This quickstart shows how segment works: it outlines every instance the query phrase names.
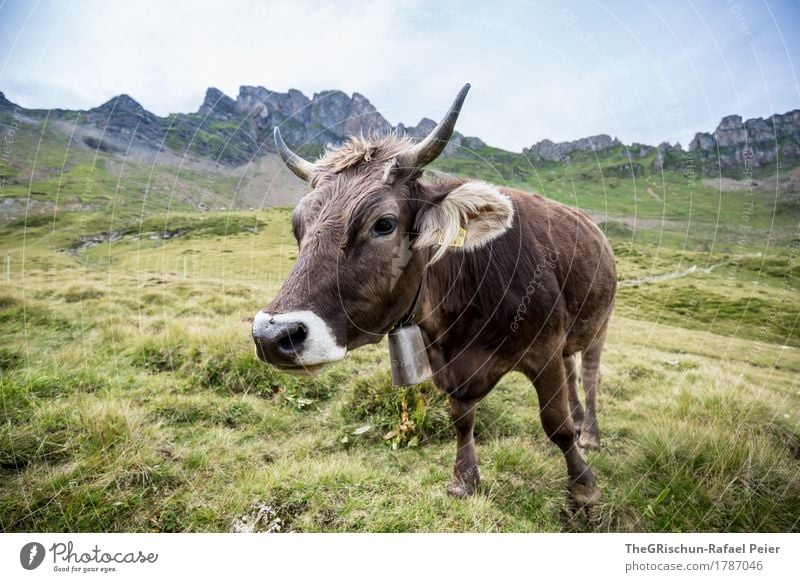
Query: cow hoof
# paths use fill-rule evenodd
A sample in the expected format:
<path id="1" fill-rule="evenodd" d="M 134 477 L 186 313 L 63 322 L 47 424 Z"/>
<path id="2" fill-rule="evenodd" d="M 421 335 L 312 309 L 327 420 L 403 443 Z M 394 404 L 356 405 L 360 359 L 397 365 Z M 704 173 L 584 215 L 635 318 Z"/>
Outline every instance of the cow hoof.
<path id="1" fill-rule="evenodd" d="M 601 491 L 594 482 L 588 484 L 574 483 L 570 486 L 569 491 L 571 501 L 578 507 L 585 508 L 589 507 L 597 503 L 601 498 Z"/>
<path id="2" fill-rule="evenodd" d="M 582 430 L 578 439 L 578 446 L 585 450 L 596 451 L 600 449 L 600 445 L 599 436 Z"/>
<path id="3" fill-rule="evenodd" d="M 473 495 L 477 487 L 477 486 L 455 478 L 447 487 L 447 494 L 458 499 L 463 499 Z"/>

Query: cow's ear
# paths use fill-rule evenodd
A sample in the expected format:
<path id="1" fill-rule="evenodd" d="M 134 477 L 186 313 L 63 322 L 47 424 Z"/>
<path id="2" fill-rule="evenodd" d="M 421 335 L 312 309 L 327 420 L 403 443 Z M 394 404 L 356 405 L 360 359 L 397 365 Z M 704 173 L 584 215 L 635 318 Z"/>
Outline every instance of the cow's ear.
<path id="1" fill-rule="evenodd" d="M 417 237 L 414 244 L 418 248 L 433 248 L 434 252 L 430 262 L 437 262 L 449 249 L 468 251 L 479 248 L 506 232 L 513 224 L 514 207 L 510 198 L 502 193 L 497 187 L 481 181 L 469 181 L 450 192 L 440 202 L 424 206 L 418 213 L 416 224 Z"/>

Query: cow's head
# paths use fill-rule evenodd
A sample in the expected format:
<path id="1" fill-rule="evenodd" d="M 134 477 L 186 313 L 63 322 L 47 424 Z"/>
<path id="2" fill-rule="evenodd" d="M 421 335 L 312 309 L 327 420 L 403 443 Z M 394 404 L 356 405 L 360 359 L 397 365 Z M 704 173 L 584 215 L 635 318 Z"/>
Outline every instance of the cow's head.
<path id="1" fill-rule="evenodd" d="M 423 167 L 433 161 L 446 147 L 470 85 L 466 85 L 459 93 L 446 116 L 426 138 L 417 144 L 395 135 L 378 138 L 353 138 L 339 147 L 328 151 L 315 164 L 303 159 L 288 148 L 275 128 L 276 148 L 291 171 L 310 184 L 313 190 L 302 198 L 292 216 L 293 232 L 299 247 L 298 259 L 274 300 L 254 317 L 252 330 L 257 355 L 266 362 L 288 370 L 310 371 L 342 358 L 348 350 L 380 340 L 407 313 L 415 299 L 425 264 L 437 261 L 466 230 L 461 251 L 476 249 L 509 229 L 514 211 L 509 199 L 492 186 L 481 182 L 467 182 L 443 192 L 418 182 Z"/>

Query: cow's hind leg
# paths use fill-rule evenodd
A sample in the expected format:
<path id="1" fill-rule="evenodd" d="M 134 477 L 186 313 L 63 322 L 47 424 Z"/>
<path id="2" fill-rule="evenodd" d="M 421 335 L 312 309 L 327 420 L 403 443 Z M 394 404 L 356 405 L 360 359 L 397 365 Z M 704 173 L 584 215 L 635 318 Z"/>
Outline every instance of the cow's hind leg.
<path id="1" fill-rule="evenodd" d="M 586 399 L 586 406 L 585 413 L 578 443 L 580 447 L 589 450 L 596 450 L 600 448 L 600 436 L 596 413 L 597 396 L 599 391 L 602 377 L 600 369 L 600 362 L 606 335 L 605 327 L 601 333 L 597 335 L 590 345 L 582 353 L 582 378 Z"/>
<path id="2" fill-rule="evenodd" d="M 569 405 L 567 390 L 567 379 L 563 358 L 554 358 L 539 373 L 532 377 L 538 395 L 542 425 L 546 434 L 562 451 L 565 457 L 570 481 L 569 490 L 572 501 L 581 506 L 590 505 L 599 499 L 600 495 L 595 476 L 587 464 L 577 444 L 576 433 Z"/>
<path id="3" fill-rule="evenodd" d="M 478 487 L 480 479 L 477 462 L 477 456 L 474 439 L 474 425 L 478 400 L 462 401 L 452 397 L 449 398 L 452 420 L 456 431 L 457 441 L 457 452 L 452 482 L 447 488 L 447 492 L 454 497 L 463 498 L 473 494 Z"/>
<path id="4" fill-rule="evenodd" d="M 581 430 L 584 417 L 584 413 L 578 392 L 578 382 L 577 369 L 575 355 L 564 355 L 563 359 L 567 381 L 568 398 L 572 417 L 576 432 L 579 436 Z"/>

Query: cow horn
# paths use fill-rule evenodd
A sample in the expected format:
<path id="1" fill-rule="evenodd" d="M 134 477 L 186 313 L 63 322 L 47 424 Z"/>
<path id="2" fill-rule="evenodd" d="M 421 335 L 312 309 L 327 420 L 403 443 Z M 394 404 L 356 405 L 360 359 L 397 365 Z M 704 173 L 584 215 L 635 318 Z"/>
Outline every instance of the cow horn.
<path id="1" fill-rule="evenodd" d="M 315 171 L 315 164 L 304 159 L 292 151 L 285 143 L 282 138 L 279 128 L 275 126 L 274 131 L 274 138 L 277 150 L 287 167 L 298 177 L 307 182 L 309 182 Z"/>
<path id="2" fill-rule="evenodd" d="M 451 137 L 463 103 L 471 86 L 467 82 L 459 92 L 445 117 L 439 123 L 433 131 L 423 140 L 401 154 L 398 160 L 398 166 L 405 168 L 421 168 L 432 162 L 442 153 Z"/>

